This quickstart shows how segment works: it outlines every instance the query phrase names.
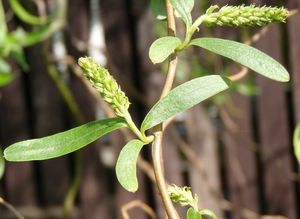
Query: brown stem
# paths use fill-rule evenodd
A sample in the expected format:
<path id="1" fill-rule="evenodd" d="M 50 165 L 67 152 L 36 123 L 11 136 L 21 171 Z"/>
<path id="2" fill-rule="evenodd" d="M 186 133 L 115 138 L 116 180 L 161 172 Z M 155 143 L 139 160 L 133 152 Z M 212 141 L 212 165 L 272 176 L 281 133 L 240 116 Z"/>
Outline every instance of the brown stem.
<path id="1" fill-rule="evenodd" d="M 165 180 L 164 173 L 162 153 L 163 126 L 164 125 L 160 124 L 154 128 L 154 133 L 155 139 L 152 145 L 152 152 L 154 171 L 157 186 L 160 193 L 163 204 L 169 219 L 179 219 L 178 214 L 168 194 L 167 188 L 167 184 Z M 161 98 L 165 96 L 171 89 L 173 84 L 176 69 L 177 65 L 177 57 L 175 53 L 170 58 L 168 64 L 168 69 L 167 76 L 161 96 Z M 169 35 L 176 36 L 176 28 L 175 23 L 174 12 L 168 0 L 166 0 L 167 17 L 168 27 L 168 31 Z"/>
<path id="2" fill-rule="evenodd" d="M 0 197 L 0 204 L 1 204 L 11 211 L 13 213 L 17 219 L 25 219 L 25 217 L 23 217 L 19 211 L 12 205 L 4 200 L 4 199 Z"/>
<path id="3" fill-rule="evenodd" d="M 128 212 L 130 210 L 137 207 L 141 208 L 144 212 L 146 212 L 148 216 L 152 219 L 156 219 L 155 213 L 154 213 L 153 209 L 141 201 L 139 200 L 134 200 L 130 202 L 129 202 L 122 206 L 121 211 L 122 215 L 124 219 L 130 219 Z"/>
<path id="4" fill-rule="evenodd" d="M 243 67 L 243 69 L 239 72 L 233 75 L 228 77 L 231 81 L 236 81 L 240 80 L 246 76 L 249 72 L 249 69 L 245 67 Z"/>

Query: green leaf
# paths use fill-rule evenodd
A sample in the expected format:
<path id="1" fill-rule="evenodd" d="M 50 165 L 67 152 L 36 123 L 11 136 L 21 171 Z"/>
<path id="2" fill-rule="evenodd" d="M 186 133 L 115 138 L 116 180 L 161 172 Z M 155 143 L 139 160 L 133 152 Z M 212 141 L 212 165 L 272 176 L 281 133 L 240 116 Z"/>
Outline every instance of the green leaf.
<path id="1" fill-rule="evenodd" d="M 275 60 L 266 54 L 262 52 L 257 49 L 241 43 L 229 40 L 222 39 L 216 38 L 199 38 L 191 41 L 191 45 L 199 46 L 210 51 L 228 58 L 247 67 L 260 74 L 276 81 L 285 82 L 289 81 L 289 75 L 285 68 L 279 63 Z"/>
<path id="2" fill-rule="evenodd" d="M 294 149 L 294 153 L 299 164 L 300 166 L 300 123 L 299 123 L 296 128 L 294 132 L 293 141 Z"/>
<path id="3" fill-rule="evenodd" d="M 3 7 L 2 0 L 0 0 L 0 44 L 2 44 L 4 40 L 7 33 L 7 28 L 6 21 L 5 12 Z"/>
<path id="4" fill-rule="evenodd" d="M 14 78 L 12 74 L 3 72 L 0 72 L 0 86 L 3 86 L 9 84 L 13 79 Z"/>
<path id="5" fill-rule="evenodd" d="M 150 4 L 150 8 L 152 12 L 156 19 L 161 20 L 165 20 L 167 16 L 166 13 L 166 5 L 165 0 L 151 0 Z"/>
<path id="6" fill-rule="evenodd" d="M 156 103 L 148 113 L 145 118 L 142 124 L 141 129 L 144 133 L 144 131 L 153 127 L 156 125 L 161 123 L 181 112 L 182 112 L 190 108 L 204 100 L 228 88 L 227 84 L 221 76 L 217 75 L 211 75 L 198 78 L 192 80 L 180 85 L 172 90 L 164 97 Z"/>
<path id="7" fill-rule="evenodd" d="M 130 192 L 134 192 L 137 191 L 138 187 L 138 182 L 136 172 L 136 168 L 138 156 L 142 148 L 145 144 L 142 141 L 134 139 L 136 140 L 132 140 L 125 145 L 122 149 L 119 155 L 116 165 L 116 173 L 118 181 L 119 181 L 123 188 Z"/>
<path id="8" fill-rule="evenodd" d="M 187 27 L 190 27 L 192 23 L 191 11 L 194 5 L 194 0 L 170 0 L 170 3 L 175 10 L 180 16 L 181 18 L 185 23 Z"/>
<path id="9" fill-rule="evenodd" d="M 180 39 L 176 37 L 168 36 L 157 39 L 153 42 L 149 50 L 149 56 L 151 60 L 154 64 L 163 62 L 164 60 L 168 58 L 168 56 L 172 54 L 175 50 L 181 43 Z"/>
<path id="10" fill-rule="evenodd" d="M 3 59 L 0 57 L 0 72 L 11 72 L 11 68 L 9 64 Z"/>
<path id="11" fill-rule="evenodd" d="M 186 214 L 187 219 L 201 219 L 201 217 L 200 213 L 192 208 L 189 208 L 187 212 L 187 216 Z"/>
<path id="12" fill-rule="evenodd" d="M 93 121 L 78 127 L 71 129 L 70 130 L 42 138 L 23 141 L 14 144 L 5 149 L 4 154 L 5 159 L 9 161 L 20 161 L 43 160 L 58 157 L 75 151 L 91 143 L 99 138 L 104 135 L 115 130 L 126 126 L 125 120 L 120 118 L 112 118 L 110 119 L 101 120 L 97 121 Z"/>
<path id="13" fill-rule="evenodd" d="M 1 180 L 4 174 L 5 168 L 5 161 L 3 157 L 2 148 L 0 144 L 0 180 Z"/>
<path id="14" fill-rule="evenodd" d="M 10 5 L 13 11 L 20 19 L 21 20 L 26 23 L 33 25 L 41 25 L 46 23 L 47 22 L 47 18 L 45 17 L 39 17 L 31 14 L 23 7 L 19 1 L 20 0 L 9 0 Z"/>
<path id="15" fill-rule="evenodd" d="M 204 209 L 199 212 L 201 216 L 201 217 L 205 215 L 206 216 L 208 216 L 212 218 L 213 219 L 217 219 L 217 218 L 216 214 L 212 211 L 208 209 Z"/>

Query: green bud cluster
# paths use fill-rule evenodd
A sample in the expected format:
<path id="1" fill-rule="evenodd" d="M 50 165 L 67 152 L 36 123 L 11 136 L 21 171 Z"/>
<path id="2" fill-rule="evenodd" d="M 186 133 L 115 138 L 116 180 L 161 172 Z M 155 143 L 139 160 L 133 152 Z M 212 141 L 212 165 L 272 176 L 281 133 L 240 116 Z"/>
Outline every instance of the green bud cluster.
<path id="1" fill-rule="evenodd" d="M 103 68 L 102 66 L 98 64 L 90 57 L 81 57 L 78 61 L 79 65 L 83 70 L 87 78 L 100 94 L 103 99 L 110 105 L 115 112 L 117 116 L 124 117 L 128 114 L 128 110 L 130 103 L 127 96 L 125 94 L 120 88 L 115 79 L 110 74 L 107 69 Z"/>
<path id="2" fill-rule="evenodd" d="M 217 25 L 222 26 L 231 26 L 235 27 L 246 26 L 261 26 L 266 25 L 270 23 L 277 22 L 285 22 L 289 14 L 288 10 L 282 7 L 278 8 L 279 7 L 269 7 L 265 6 L 261 7 L 258 7 L 254 5 L 246 6 L 243 5 L 239 6 L 226 6 L 219 8 L 216 4 L 207 9 L 205 16 L 203 14 L 203 22 L 209 26 Z M 215 12 L 218 8 L 220 11 Z"/>
<path id="3" fill-rule="evenodd" d="M 179 187 L 174 184 L 168 186 L 168 192 L 170 197 L 172 201 L 178 203 L 183 206 L 188 206 L 188 205 L 192 207 L 196 210 L 198 210 L 198 198 L 196 194 L 194 198 L 190 188 L 191 187 L 184 186 L 186 187 Z"/>

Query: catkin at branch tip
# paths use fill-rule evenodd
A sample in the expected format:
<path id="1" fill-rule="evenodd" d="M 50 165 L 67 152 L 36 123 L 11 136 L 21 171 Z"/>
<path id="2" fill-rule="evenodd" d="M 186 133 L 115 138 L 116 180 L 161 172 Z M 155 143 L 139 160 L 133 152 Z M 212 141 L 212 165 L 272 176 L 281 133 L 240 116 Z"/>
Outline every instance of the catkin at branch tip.
<path id="1" fill-rule="evenodd" d="M 108 103 L 115 112 L 117 116 L 123 117 L 127 114 L 130 103 L 127 96 L 125 94 L 120 88 L 120 87 L 116 81 L 108 71 L 108 70 L 103 67 L 95 62 L 91 57 L 80 57 L 78 62 L 84 73 L 87 78 L 90 82 L 100 94 L 103 99 Z"/>
<path id="2" fill-rule="evenodd" d="M 226 6 L 219 8 L 216 4 L 207 9 L 205 16 L 202 22 L 209 26 L 219 25 L 220 26 L 231 26 L 235 27 L 246 26 L 263 26 L 271 23 L 278 22 L 285 22 L 289 14 L 288 10 L 282 7 L 270 7 L 264 6 L 260 7 L 253 5 L 247 6 L 243 5 L 239 6 Z M 220 9 L 217 11 L 215 10 Z"/>

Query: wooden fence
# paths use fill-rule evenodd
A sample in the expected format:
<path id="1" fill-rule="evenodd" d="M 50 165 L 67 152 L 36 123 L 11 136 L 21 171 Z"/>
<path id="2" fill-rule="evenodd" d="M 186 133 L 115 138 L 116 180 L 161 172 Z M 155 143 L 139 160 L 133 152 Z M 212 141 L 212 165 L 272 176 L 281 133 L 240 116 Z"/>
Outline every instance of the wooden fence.
<path id="1" fill-rule="evenodd" d="M 300 120 L 300 15 L 296 14 L 289 19 L 286 25 L 271 25 L 254 45 L 285 65 L 291 75 L 291 83 L 285 84 L 274 82 L 250 73 L 250 77 L 255 78 L 259 95 L 255 96 L 245 96 L 233 91 L 227 96 L 229 104 L 220 104 L 214 107 L 208 102 L 194 107 L 175 121 L 166 131 L 164 141 L 165 171 L 168 182 L 183 186 L 188 185 L 199 195 L 201 208 L 209 208 L 214 210 L 220 218 L 261 218 L 268 219 L 267 215 L 287 217 L 291 219 L 300 218 L 300 179 L 298 166 L 292 152 L 292 136 L 295 126 Z M 142 117 L 158 98 L 164 78 L 159 66 L 153 66 L 148 57 L 148 48 L 157 36 L 153 31 L 154 20 L 149 10 L 149 0 L 100 0 L 101 17 L 104 27 L 107 51 L 108 66 L 130 98 L 132 103 L 131 110 L 135 116 L 135 121 L 141 121 Z M 45 47 L 52 43 L 49 41 L 26 49 L 26 55 L 31 72 L 22 74 L 7 86 L 0 88 L 0 145 L 7 146 L 17 141 L 44 136 L 65 130 L 76 125 L 69 111 L 46 68 L 45 59 Z M 122 218 L 121 207 L 133 200 L 140 200 L 150 205 L 155 211 L 158 218 L 166 218 L 155 187 L 144 172 L 145 168 L 140 168 L 139 175 L 140 188 L 137 193 L 131 194 L 123 190 L 116 181 L 113 162 L 125 141 L 121 133 L 116 132 L 80 151 L 82 156 L 83 170 L 81 185 L 72 218 L 89 219 Z M 0 196 L 12 204 L 27 218 L 61 218 L 63 201 L 74 176 L 75 156 L 71 155 L 46 161 L 18 163 L 7 163 L 4 177 L 0 185 Z M 87 42 L 89 35 L 90 14 L 89 1 L 81 0 L 69 1 L 68 24 L 65 33 L 65 42 L 69 56 L 76 58 L 86 55 L 86 51 L 80 49 L 81 42 Z M 69 67 L 68 84 L 73 93 L 86 121 L 94 120 L 98 111 L 97 103 L 80 78 L 71 73 L 75 70 Z M 213 35 L 228 38 L 242 40 L 240 32 L 229 28 L 216 28 Z M 140 207 L 130 209 L 130 218 L 139 219 L 149 218 Z M 283 1 L 289 9 L 300 9 L 300 0 Z M 199 62 L 207 59 L 207 53 L 192 50 L 187 53 L 199 58 Z M 15 218 L 4 207 L 0 205 L 0 219 Z M 183 74 L 178 71 L 179 79 L 188 77 L 194 69 L 185 65 Z M 263 0 L 250 0 L 246 3 L 276 5 L 277 1 Z M 212 64 L 219 73 L 224 69 L 223 60 L 217 59 Z M 149 146 L 143 154 L 144 160 L 151 160 Z M 195 16 L 200 14 L 200 5 L 197 1 Z M 185 218 L 183 209 L 177 205 L 181 218 Z M 16 70 L 18 67 L 12 59 L 11 63 Z M 240 68 L 230 66 L 232 72 Z M 142 159 L 138 167 L 145 167 Z M 221 2 L 230 4 L 235 3 L 229 0 Z M 18 24 L 18 20 L 14 18 L 14 25 Z"/>

